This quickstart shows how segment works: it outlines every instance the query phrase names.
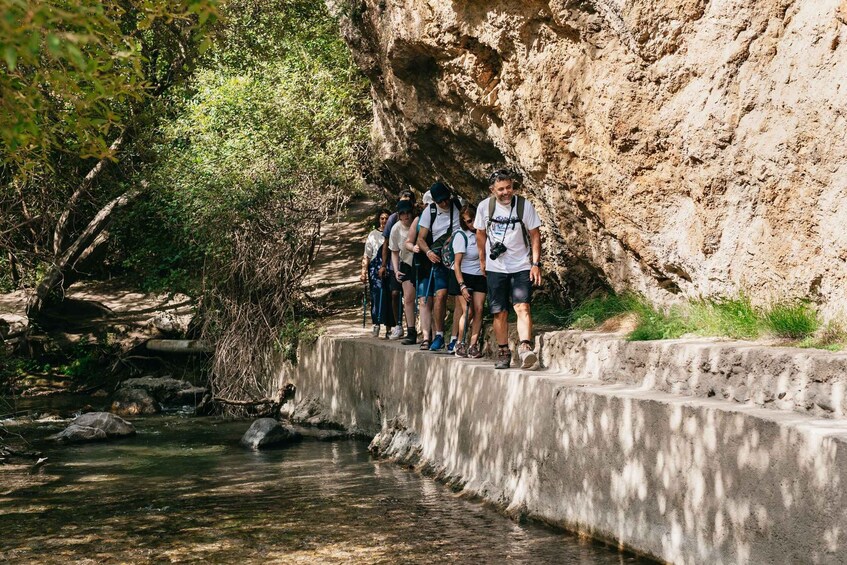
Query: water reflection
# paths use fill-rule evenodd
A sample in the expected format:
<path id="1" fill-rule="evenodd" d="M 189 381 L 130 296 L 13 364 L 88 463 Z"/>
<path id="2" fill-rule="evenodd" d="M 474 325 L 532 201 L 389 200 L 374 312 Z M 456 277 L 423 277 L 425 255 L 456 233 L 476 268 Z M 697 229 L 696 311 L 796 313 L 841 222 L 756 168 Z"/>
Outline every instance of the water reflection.
<path id="1" fill-rule="evenodd" d="M 390 463 L 371 460 L 363 441 L 306 442 L 285 449 L 253 453 L 239 448 L 237 442 L 247 423 L 170 416 L 136 421 L 139 436 L 119 442 L 57 448 L 35 445 L 49 451 L 50 463 L 43 469 L 45 484 L 11 489 L 0 500 L 0 560 L 7 562 L 61 562 L 87 560 L 106 562 L 170 561 L 324 563 L 482 563 L 636 563 L 636 559 L 539 526 L 515 524 L 483 505 L 458 498 L 445 487 Z M 43 435 L 56 431 L 38 427 Z"/>

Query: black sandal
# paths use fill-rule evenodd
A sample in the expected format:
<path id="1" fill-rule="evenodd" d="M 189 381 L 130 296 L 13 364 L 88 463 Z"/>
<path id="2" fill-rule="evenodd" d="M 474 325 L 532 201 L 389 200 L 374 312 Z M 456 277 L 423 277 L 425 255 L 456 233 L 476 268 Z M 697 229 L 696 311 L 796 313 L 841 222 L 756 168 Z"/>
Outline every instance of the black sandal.
<path id="1" fill-rule="evenodd" d="M 430 347 L 431 343 L 431 341 L 427 339 L 424 339 L 421 343 L 419 349 L 423 351 L 425 350 L 428 351 Z"/>

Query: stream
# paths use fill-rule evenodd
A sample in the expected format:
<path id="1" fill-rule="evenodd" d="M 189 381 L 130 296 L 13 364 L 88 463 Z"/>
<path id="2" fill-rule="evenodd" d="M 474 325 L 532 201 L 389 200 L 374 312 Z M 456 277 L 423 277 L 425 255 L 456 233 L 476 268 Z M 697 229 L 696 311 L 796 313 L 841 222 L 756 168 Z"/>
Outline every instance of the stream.
<path id="1" fill-rule="evenodd" d="M 49 458 L 34 482 L 12 483 L 8 472 L 0 470 L 0 561 L 7 563 L 136 563 L 140 562 L 275 563 L 572 563 L 587 564 L 640 563 L 638 558 L 576 536 L 539 525 L 515 523 L 484 504 L 460 498 L 443 485 L 393 463 L 372 459 L 364 441 L 349 439 L 330 441 L 309 440 L 281 449 L 253 452 L 239 447 L 238 441 L 250 422 L 172 415 L 132 419 L 139 433 L 136 437 L 104 443 L 58 446 L 43 439 L 66 426 L 62 422 L 28 424 L 15 428 Z"/>

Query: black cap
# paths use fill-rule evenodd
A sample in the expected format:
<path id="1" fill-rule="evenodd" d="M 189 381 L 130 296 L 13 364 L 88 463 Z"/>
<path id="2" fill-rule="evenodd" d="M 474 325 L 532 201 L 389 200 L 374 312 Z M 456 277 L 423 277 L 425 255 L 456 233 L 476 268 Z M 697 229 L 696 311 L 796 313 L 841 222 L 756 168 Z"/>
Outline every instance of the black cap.
<path id="1" fill-rule="evenodd" d="M 408 200 L 399 200 L 397 206 L 397 213 L 411 212 L 413 208 L 412 202 Z"/>
<path id="2" fill-rule="evenodd" d="M 450 188 L 445 184 L 437 180 L 430 188 L 430 193 L 433 199 L 433 201 L 437 203 L 450 198 L 451 194 Z"/>

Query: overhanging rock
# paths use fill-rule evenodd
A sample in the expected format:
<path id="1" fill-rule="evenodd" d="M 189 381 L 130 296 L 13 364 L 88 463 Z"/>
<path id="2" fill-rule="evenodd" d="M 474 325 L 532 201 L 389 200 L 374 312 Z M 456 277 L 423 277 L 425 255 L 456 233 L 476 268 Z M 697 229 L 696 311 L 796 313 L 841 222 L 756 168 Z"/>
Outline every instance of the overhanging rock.
<path id="1" fill-rule="evenodd" d="M 301 350 L 298 368 L 286 377 L 297 386 L 297 401 L 308 400 L 323 407 L 324 417 L 384 441 L 375 449 L 433 470 L 466 493 L 483 497 L 512 513 L 527 515 L 607 539 L 671 563 L 843 563 L 847 542 L 847 422 L 724 400 L 675 395 L 630 383 L 615 383 L 563 372 L 494 371 L 490 360 L 473 361 L 422 352 L 369 338 L 326 335 Z"/>

